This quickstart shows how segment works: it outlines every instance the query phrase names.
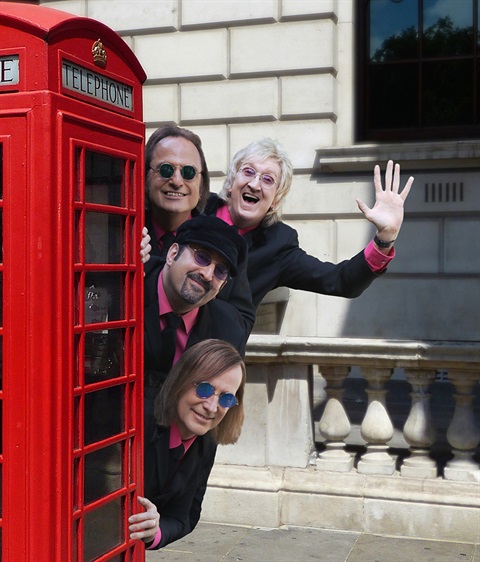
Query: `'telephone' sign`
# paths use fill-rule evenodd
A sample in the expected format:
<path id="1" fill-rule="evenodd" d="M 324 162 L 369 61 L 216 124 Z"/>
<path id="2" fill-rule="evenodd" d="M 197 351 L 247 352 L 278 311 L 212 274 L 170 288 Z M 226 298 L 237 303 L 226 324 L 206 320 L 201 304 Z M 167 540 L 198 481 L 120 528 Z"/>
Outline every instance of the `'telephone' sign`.
<path id="1" fill-rule="evenodd" d="M 63 87 L 74 92 L 82 94 L 92 98 L 125 110 L 133 111 L 133 92 L 130 86 L 111 79 L 75 64 L 69 61 L 62 60 L 62 83 Z"/>
<path id="2" fill-rule="evenodd" d="M 19 83 L 19 55 L 9 55 L 7 56 L 0 56 L 0 86 L 5 85 L 14 85 Z"/>

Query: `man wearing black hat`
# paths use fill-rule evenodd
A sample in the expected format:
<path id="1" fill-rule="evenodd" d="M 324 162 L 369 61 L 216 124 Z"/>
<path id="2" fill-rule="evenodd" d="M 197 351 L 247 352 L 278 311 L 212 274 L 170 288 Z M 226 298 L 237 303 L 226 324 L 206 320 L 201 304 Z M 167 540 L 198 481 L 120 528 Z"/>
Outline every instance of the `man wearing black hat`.
<path id="1" fill-rule="evenodd" d="M 170 369 L 186 348 L 204 339 L 213 338 L 228 341 L 244 354 L 248 334 L 241 316 L 237 309 L 227 301 L 214 299 L 218 293 L 238 272 L 239 263 L 245 266 L 248 245 L 235 228 L 213 216 L 199 216 L 185 222 L 178 228 L 175 241 L 170 248 L 164 261 L 157 261 L 150 272 L 146 266 L 145 289 L 145 339 L 144 343 L 145 361 L 145 409 L 146 419 L 153 414 L 153 400 Z"/>
<path id="2" fill-rule="evenodd" d="M 209 193 L 209 173 L 200 138 L 189 130 L 173 125 L 165 125 L 153 132 L 146 145 L 145 154 L 145 224 L 151 237 L 151 253 L 155 262 L 158 257 L 165 257 L 168 249 L 174 240 L 179 226 L 187 220 L 203 212 Z M 222 290 L 219 298 L 229 302 L 240 312 L 246 332 L 250 333 L 256 318 L 256 312 L 252 302 L 250 287 L 245 266 L 239 266 L 239 272 Z"/>

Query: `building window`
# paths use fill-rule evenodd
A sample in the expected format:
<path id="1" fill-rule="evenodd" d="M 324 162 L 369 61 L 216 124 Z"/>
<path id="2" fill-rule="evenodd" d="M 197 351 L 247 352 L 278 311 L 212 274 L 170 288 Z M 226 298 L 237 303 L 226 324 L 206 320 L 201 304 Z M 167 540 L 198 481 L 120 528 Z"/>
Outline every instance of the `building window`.
<path id="1" fill-rule="evenodd" d="M 360 0 L 356 3 L 357 41 L 357 140 L 364 141 L 372 140 L 389 141 L 433 139 L 437 140 L 468 138 L 480 135 L 480 23 L 479 0 Z"/>

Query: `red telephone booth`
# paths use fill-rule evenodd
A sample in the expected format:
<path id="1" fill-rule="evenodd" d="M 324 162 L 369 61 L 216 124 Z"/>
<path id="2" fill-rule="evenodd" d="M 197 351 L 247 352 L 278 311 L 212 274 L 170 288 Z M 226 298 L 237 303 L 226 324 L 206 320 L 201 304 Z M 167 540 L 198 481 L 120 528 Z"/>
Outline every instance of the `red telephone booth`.
<path id="1" fill-rule="evenodd" d="M 8 562 L 143 561 L 143 545 L 129 540 L 127 517 L 135 510 L 142 479 L 142 372 L 143 351 L 141 294 L 144 276 L 138 255 L 143 217 L 143 161 L 144 131 L 141 88 L 146 75 L 128 46 L 116 33 L 99 22 L 34 5 L 0 2 L 0 230 L 3 241 L 0 256 L 0 395 L 2 439 L 0 452 L 1 504 L 1 561 Z"/>

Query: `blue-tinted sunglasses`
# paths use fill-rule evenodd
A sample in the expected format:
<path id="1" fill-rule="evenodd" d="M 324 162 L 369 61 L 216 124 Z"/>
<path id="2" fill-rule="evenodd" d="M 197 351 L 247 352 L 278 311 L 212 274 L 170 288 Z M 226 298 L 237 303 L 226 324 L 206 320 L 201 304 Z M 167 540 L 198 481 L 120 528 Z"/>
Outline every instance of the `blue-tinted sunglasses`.
<path id="1" fill-rule="evenodd" d="M 230 408 L 238 405 L 237 399 L 234 394 L 230 393 L 225 393 L 219 394 L 215 392 L 215 387 L 208 382 L 201 382 L 199 383 L 195 383 L 196 389 L 196 393 L 199 398 L 206 399 L 214 395 L 218 395 L 218 403 L 220 407 L 226 408 Z"/>

